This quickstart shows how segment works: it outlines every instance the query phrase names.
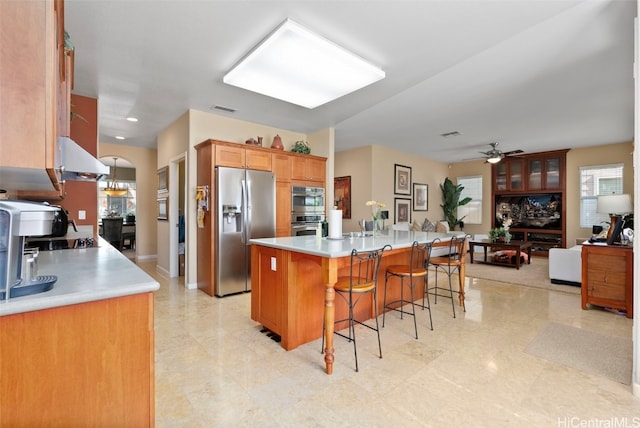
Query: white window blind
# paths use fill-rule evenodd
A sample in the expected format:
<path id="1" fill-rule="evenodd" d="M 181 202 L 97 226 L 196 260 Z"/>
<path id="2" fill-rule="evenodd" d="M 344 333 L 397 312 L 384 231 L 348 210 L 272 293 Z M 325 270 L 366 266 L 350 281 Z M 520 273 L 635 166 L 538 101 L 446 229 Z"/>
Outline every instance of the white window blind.
<path id="1" fill-rule="evenodd" d="M 458 207 L 457 212 L 457 217 L 463 219 L 462 221 L 466 224 L 482 224 L 482 176 L 472 176 L 468 177 L 457 177 L 457 184 L 463 187 L 460 198 L 461 200 L 467 197 L 472 198 L 471 202 L 463 206 Z"/>
<path id="2" fill-rule="evenodd" d="M 608 213 L 599 213 L 596 211 L 597 205 L 597 199 L 600 195 L 623 194 L 623 164 L 613 164 L 611 165 L 590 166 L 580 167 L 580 227 L 589 228 L 609 221 L 609 217 Z"/>

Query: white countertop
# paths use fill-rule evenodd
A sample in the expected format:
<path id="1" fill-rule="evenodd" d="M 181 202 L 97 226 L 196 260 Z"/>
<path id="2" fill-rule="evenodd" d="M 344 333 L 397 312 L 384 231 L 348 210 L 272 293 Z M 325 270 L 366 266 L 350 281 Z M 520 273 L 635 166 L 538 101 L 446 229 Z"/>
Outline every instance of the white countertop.
<path id="1" fill-rule="evenodd" d="M 98 247 L 49 251 L 40 251 L 38 258 L 38 275 L 55 275 L 59 277 L 50 291 L 0 301 L 0 316 L 39 310 L 112 298 L 155 291 L 159 289 L 159 283 L 147 274 L 120 252 L 101 239 Z"/>
<path id="2" fill-rule="evenodd" d="M 302 236 L 271 238 L 251 239 L 250 243 L 274 248 L 293 251 L 330 258 L 349 256 L 354 248 L 359 251 L 367 251 L 377 249 L 389 244 L 394 249 L 410 247 L 414 241 L 422 242 L 430 242 L 438 239 L 442 241 L 450 241 L 453 236 L 465 236 L 463 232 L 438 233 L 432 232 L 384 231 L 375 236 L 357 237 L 348 237 L 338 240 L 313 236 Z"/>

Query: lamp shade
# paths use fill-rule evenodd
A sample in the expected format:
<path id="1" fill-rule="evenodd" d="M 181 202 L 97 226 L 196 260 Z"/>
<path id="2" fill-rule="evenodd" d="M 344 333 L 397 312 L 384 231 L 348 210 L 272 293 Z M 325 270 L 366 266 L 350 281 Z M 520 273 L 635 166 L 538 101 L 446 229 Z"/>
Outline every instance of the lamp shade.
<path id="1" fill-rule="evenodd" d="M 598 196 L 597 205 L 597 212 L 601 213 L 616 214 L 625 214 L 633 211 L 630 195 L 628 194 L 615 194 L 611 195 Z"/>

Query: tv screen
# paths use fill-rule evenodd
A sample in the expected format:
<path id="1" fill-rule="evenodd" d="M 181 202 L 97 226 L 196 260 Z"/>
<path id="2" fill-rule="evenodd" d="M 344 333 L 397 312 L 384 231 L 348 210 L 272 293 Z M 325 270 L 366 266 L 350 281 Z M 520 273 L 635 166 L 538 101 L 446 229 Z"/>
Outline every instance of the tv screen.
<path id="1" fill-rule="evenodd" d="M 496 210 L 495 227 L 501 227 L 506 219 L 511 219 L 511 228 L 542 229 L 560 230 L 562 227 L 561 210 L 561 194 L 557 193 L 540 194 L 513 196 L 496 196 Z"/>

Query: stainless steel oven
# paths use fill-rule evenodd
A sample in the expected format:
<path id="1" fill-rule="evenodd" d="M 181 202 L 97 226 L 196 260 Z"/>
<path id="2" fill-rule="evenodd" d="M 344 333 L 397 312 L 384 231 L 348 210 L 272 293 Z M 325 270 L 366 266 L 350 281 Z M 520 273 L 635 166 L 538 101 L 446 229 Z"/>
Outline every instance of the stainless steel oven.
<path id="1" fill-rule="evenodd" d="M 325 209 L 324 188 L 317 187 L 297 186 L 292 186 L 292 213 L 297 214 L 317 214 L 321 213 L 324 214 Z"/>
<path id="2" fill-rule="evenodd" d="M 293 213 L 291 217 L 291 236 L 315 235 L 319 223 L 323 221 L 325 217 L 324 214 L 310 214 L 306 215 L 302 214 L 297 214 Z"/>

